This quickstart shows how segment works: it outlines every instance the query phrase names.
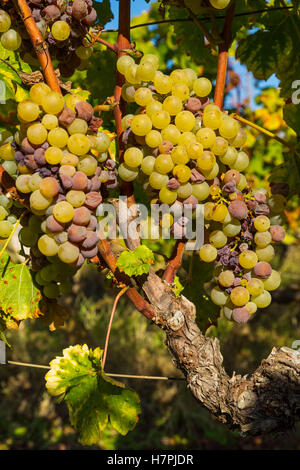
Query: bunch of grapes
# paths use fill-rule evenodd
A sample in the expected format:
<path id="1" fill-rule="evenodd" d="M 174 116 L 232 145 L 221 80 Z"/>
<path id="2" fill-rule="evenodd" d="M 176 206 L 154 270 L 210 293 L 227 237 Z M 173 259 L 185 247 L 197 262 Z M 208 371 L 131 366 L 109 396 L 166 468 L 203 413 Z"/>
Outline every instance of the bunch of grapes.
<path id="1" fill-rule="evenodd" d="M 44 289 L 44 294 L 52 298 L 59 288 L 54 282 L 56 270 L 62 273 L 66 271 L 73 274 L 73 267 L 77 269 L 88 259 L 95 257 L 98 252 L 97 246 L 98 240 L 96 210 L 101 203 L 104 192 L 117 186 L 117 173 L 115 161 L 109 158 L 110 137 L 105 132 L 97 132 L 100 123 L 93 113 L 93 107 L 79 95 L 68 94 L 64 97 L 58 93 L 53 91 L 43 82 L 32 86 L 30 90 L 30 100 L 26 100 L 18 104 L 18 117 L 20 121 L 20 128 L 15 135 L 13 141 L 0 148 L 0 153 L 6 156 L 7 162 L 16 164 L 16 186 L 19 191 L 28 197 L 32 215 L 23 225 L 19 235 L 21 243 L 26 247 L 30 247 L 33 255 L 33 265 L 42 270 L 36 277 L 37 282 L 44 286 L 47 280 L 52 286 Z M 70 266 L 62 270 L 62 262 Z M 64 280 L 68 277 L 65 273 Z M 48 277 L 50 270 L 52 274 Z"/>
<path id="2" fill-rule="evenodd" d="M 92 0 L 76 0 L 72 1 L 62 0 L 31 0 L 28 3 L 33 18 L 44 39 L 48 45 L 51 58 L 58 61 L 58 67 L 63 77 L 70 77 L 77 68 L 84 69 L 89 58 L 93 51 L 92 47 L 84 47 L 90 45 L 86 37 L 90 27 L 94 24 L 97 19 L 97 14 L 94 8 Z M 37 62 L 35 52 L 23 22 L 12 9 L 11 1 L 5 3 L 7 11 L 0 10 L 0 32 L 3 32 L 1 39 L 1 44 L 7 49 L 14 51 L 19 49 L 24 60 L 34 66 Z M 14 16 L 14 20 L 15 30 L 10 29 L 11 20 L 8 11 Z"/>
<path id="3" fill-rule="evenodd" d="M 2 46 L 6 49 L 10 51 L 14 51 L 20 48 L 22 41 L 22 39 L 18 31 L 10 27 L 12 23 L 11 18 L 8 12 L 0 8 L 0 42 Z"/>
<path id="4" fill-rule="evenodd" d="M 206 232 L 206 242 L 199 252 L 202 262 L 216 262 L 215 286 L 211 292 L 211 300 L 221 307 L 227 317 L 239 322 L 247 321 L 257 308 L 267 307 L 272 299 L 268 291 L 278 288 L 280 276 L 269 264 L 274 255 L 273 243 L 282 241 L 285 235 L 284 229 L 280 226 L 280 216 L 285 204 L 285 188 L 272 186 L 273 195 L 269 198 L 262 190 L 252 191 L 243 172 L 249 167 L 249 155 L 242 149 L 247 137 L 246 132 L 235 119 L 219 109 L 208 97 L 212 89 L 212 83 L 205 77 L 198 77 L 192 69 L 176 69 L 168 76 L 159 71 L 157 57 L 147 54 L 137 65 L 129 55 L 118 58 L 117 69 L 126 77 L 121 96 L 128 102 L 135 102 L 139 107 L 136 114 L 126 115 L 123 119 L 123 140 L 126 146 L 124 161 L 119 168 L 120 178 L 128 182 L 138 179 L 154 203 L 169 204 L 173 216 L 167 213 L 160 225 L 171 226 L 175 237 L 183 239 L 186 233 L 187 217 L 182 217 L 182 207 L 189 206 L 195 210 L 198 203 L 203 203 Z"/>

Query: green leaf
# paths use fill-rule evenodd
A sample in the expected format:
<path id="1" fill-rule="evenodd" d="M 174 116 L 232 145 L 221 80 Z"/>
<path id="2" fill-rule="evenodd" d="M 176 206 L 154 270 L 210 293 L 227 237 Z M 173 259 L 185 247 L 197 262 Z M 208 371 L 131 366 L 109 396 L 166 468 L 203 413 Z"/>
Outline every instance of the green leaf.
<path id="1" fill-rule="evenodd" d="M 289 127 L 290 127 L 298 134 L 296 135 L 300 135 L 300 106 L 292 103 L 289 104 L 284 106 L 283 111 L 283 115 L 284 119 Z"/>
<path id="2" fill-rule="evenodd" d="M 290 37 L 283 33 L 281 29 L 272 29 L 272 31 L 258 31 L 241 40 L 236 52 L 236 58 L 240 60 L 253 74 L 255 78 L 262 80 L 267 80 L 272 74 L 276 72 L 285 53 L 285 50 L 288 49 L 291 43 Z"/>
<path id="3" fill-rule="evenodd" d="M 101 2 L 97 1 L 93 3 L 93 8 L 96 10 L 99 22 L 100 25 L 103 26 L 112 19 L 114 18 L 114 16 L 111 9 L 110 0 L 104 0 Z"/>
<path id="4" fill-rule="evenodd" d="M 86 345 L 75 345 L 63 350 L 63 357 L 57 357 L 50 363 L 51 369 L 45 376 L 47 389 L 50 395 L 58 397 L 59 401 L 64 400 L 68 406 L 71 424 L 76 428 L 80 435 L 79 439 L 82 444 L 89 445 L 95 444 L 99 441 L 101 432 L 109 424 L 121 434 L 125 435 L 136 426 L 140 412 L 140 401 L 136 392 L 128 388 L 123 384 L 107 376 L 102 369 L 102 357 L 103 351 L 98 348 L 93 351 Z"/>
<path id="5" fill-rule="evenodd" d="M 148 247 L 144 245 L 140 245 L 133 251 L 126 251 L 122 252 L 117 261 L 117 266 L 120 271 L 124 271 L 128 276 L 137 276 L 149 273 L 150 265 L 154 263 L 154 255 L 152 251 Z"/>
<path id="6" fill-rule="evenodd" d="M 7 254 L 3 254 L 0 260 L 0 309 L 4 315 L 8 315 L 12 319 L 19 321 L 29 318 L 36 318 L 40 314 L 39 306 L 39 302 L 41 298 L 41 293 L 34 285 L 30 270 L 26 264 L 16 264 L 12 262 Z"/>

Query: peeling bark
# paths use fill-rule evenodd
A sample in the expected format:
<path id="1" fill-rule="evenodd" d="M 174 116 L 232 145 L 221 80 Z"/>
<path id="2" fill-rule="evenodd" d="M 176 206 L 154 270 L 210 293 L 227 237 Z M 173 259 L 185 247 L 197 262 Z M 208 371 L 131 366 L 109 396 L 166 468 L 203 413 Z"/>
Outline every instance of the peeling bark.
<path id="1" fill-rule="evenodd" d="M 182 371 L 186 378 L 188 387 L 199 403 L 207 409 L 220 421 L 233 430 L 237 429 L 245 435 L 259 435 L 268 433 L 283 432 L 291 429 L 300 417 L 300 352 L 286 347 L 274 348 L 268 358 L 264 360 L 254 373 L 249 376 L 242 376 L 234 374 L 229 378 L 223 367 L 223 359 L 220 349 L 219 340 L 203 336 L 196 323 L 196 310 L 194 305 L 183 296 L 176 298 L 169 285 L 151 271 L 146 281 L 143 285 L 143 289 L 155 312 L 154 322 L 166 332 L 166 343 L 176 367 Z"/>

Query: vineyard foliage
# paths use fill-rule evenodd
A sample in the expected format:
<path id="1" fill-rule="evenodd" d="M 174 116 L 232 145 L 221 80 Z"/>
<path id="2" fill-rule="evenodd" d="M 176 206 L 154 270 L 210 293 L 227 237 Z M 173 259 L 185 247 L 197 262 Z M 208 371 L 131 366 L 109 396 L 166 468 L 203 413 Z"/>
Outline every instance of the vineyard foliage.
<path id="1" fill-rule="evenodd" d="M 58 53 L 52 58 L 64 95 L 59 112 L 48 111 L 41 98 L 42 113 L 31 119 L 20 118 L 22 104 L 32 98 L 34 87 L 43 80 L 39 63 L 33 56 L 29 61 L 26 47 L 9 51 L 0 44 L 0 159 L 5 171 L 16 180 L 16 188 L 27 195 L 20 203 L 14 191 L 12 196 L 3 184 L 0 202 L 8 222 L 16 227 L 21 223 L 21 249 L 15 254 L 11 248 L 9 234 L 0 240 L 0 338 L 5 341 L 5 330 L 17 330 L 22 320 L 31 319 L 42 322 L 52 333 L 67 322 L 68 312 L 56 298 L 72 290 L 72 278 L 84 263 L 92 262 L 102 269 L 95 232 L 96 210 L 104 197 L 117 197 L 122 183 L 117 177 L 118 141 L 114 98 L 118 56 L 104 43 L 116 44 L 118 32 L 104 30 L 113 16 L 110 0 L 104 0 L 88 6 L 82 18 L 80 34 L 87 37 L 72 49 L 76 65 L 69 76 Z M 246 0 L 236 2 L 234 13 L 227 79 L 225 90 L 229 113 L 237 113 L 246 119 L 246 142 L 243 148 L 250 156 L 250 164 L 245 166 L 247 178 L 253 188 L 245 195 L 245 201 L 254 200 L 258 187 L 267 190 L 270 183 L 284 184 L 284 211 L 276 227 L 284 224 L 286 231 L 285 244 L 296 243 L 299 238 L 300 154 L 300 110 L 298 102 L 300 93 L 300 68 L 298 57 L 300 42 L 300 1 Z M 191 74 L 209 79 L 214 89 L 201 97 L 213 96 L 218 71 L 218 52 L 225 39 L 221 32 L 228 29 L 226 9 L 215 9 L 205 0 L 199 10 L 196 1 L 176 0 L 149 2 L 149 9 L 131 20 L 131 49 L 124 51 L 137 62 L 145 55 L 156 56 L 159 63 L 159 70 L 168 75 L 178 69 L 189 69 Z M 103 367 L 103 349 L 90 349 L 86 344 L 68 347 L 50 363 L 50 370 L 46 375 L 46 387 L 50 395 L 67 404 L 71 424 L 78 432 L 80 442 L 85 445 L 97 444 L 104 429 L 109 425 L 123 436 L 136 426 L 141 410 L 138 394 L 106 374 Z M 110 242 L 121 278 L 117 279 L 106 258 L 105 274 L 108 282 L 124 288 L 127 283 L 130 290 L 137 289 L 152 268 L 157 274 L 164 271 L 175 245 L 174 240 L 150 240 L 130 251 L 121 239 Z M 171 288 L 177 297 L 182 294 L 196 305 L 198 326 L 204 331 L 210 326 L 218 327 L 220 304 L 207 294 L 207 285 L 216 275 L 213 264 L 188 253 L 182 264 L 181 271 L 172 279 Z M 50 148 L 56 149 L 52 159 L 44 140 L 28 143 L 28 122 L 34 121 L 36 127 L 45 119 L 60 113 L 67 104 L 72 112 L 57 121 L 61 134 Z M 231 91 L 239 91 L 243 85 L 239 76 L 240 65 L 246 66 L 248 76 L 258 90 L 257 95 L 241 102 L 234 101 Z M 134 185 L 134 195 L 137 202 L 150 204 L 141 177 Z M 245 264 L 242 283 L 233 285 L 242 291 L 249 280 L 246 276 L 258 261 L 267 265 L 268 258 L 257 258 L 255 264 Z M 16 164 L 10 154 L 10 139 L 17 129 L 18 135 L 14 142 L 13 153 L 26 153 L 25 162 Z M 12 25 L 21 21 L 11 1 L 0 5 L 12 15 Z M 244 323 L 243 308 L 252 302 L 246 301 L 232 307 L 240 323 Z M 35 227 L 38 220 L 35 243 L 25 242 L 26 227 Z M 38 165 L 45 167 L 37 186 L 27 175 L 37 170 Z M 60 164 L 67 144 L 69 155 L 78 153 L 76 164 L 71 163 L 71 157 Z M 257 275 L 262 290 L 254 298 L 263 293 L 270 274 Z M 126 114 L 137 114 L 136 103 L 128 99 Z M 46 38 L 50 49 L 55 44 L 54 30 L 49 30 Z M 72 2 L 67 2 L 62 15 L 72 15 Z M 263 82 L 275 77 L 279 82 L 278 89 Z M 45 161 L 39 165 L 34 158 L 38 149 Z M 84 198 L 86 214 L 79 212 L 84 203 L 77 202 L 77 197 Z M 47 178 L 50 186 L 42 191 L 41 179 Z M 25 139 L 34 154 L 24 151 Z M 269 235 L 269 226 L 256 231 Z M 92 48 L 87 46 L 97 37 L 105 41 L 94 42 Z M 265 206 L 266 196 L 255 200 Z M 54 109 L 61 97 L 53 96 Z M 81 130 L 70 128 L 74 120 Z M 25 46 L 30 39 L 23 30 Z M 243 233 L 254 228 L 243 225 Z M 218 172 L 211 178 L 207 176 L 208 181 L 217 179 Z M 46 277 L 34 273 L 42 269 Z M 96 23 L 89 23 L 95 12 Z M 275 238 L 271 241 L 282 242 L 283 237 Z M 89 230 L 90 242 L 84 245 Z M 65 49 L 68 54 L 69 43 L 64 42 Z M 234 251 L 239 240 L 229 248 Z M 219 296 L 220 290 L 218 286 L 214 292 Z M 269 213 L 261 212 L 261 219 Z M 220 181 L 209 186 L 220 186 Z M 35 206 L 33 194 L 38 198 Z M 66 167 L 63 173 L 59 164 Z M 225 176 L 231 172 L 226 167 Z M 56 183 L 59 173 L 60 186 Z M 59 138 L 66 139 L 61 145 Z M 63 241 L 56 239 L 61 234 Z"/>

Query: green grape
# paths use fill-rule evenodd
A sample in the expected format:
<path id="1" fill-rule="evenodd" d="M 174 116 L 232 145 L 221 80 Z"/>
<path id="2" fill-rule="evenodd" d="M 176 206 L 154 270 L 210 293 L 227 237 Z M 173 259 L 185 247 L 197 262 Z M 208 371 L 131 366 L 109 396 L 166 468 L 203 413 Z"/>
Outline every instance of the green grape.
<path id="1" fill-rule="evenodd" d="M 200 257 L 201 260 L 205 262 L 210 262 L 215 261 L 215 260 L 217 256 L 217 249 L 213 246 L 209 244 L 204 244 L 200 249 L 199 253 Z"/>
<path id="2" fill-rule="evenodd" d="M 41 104 L 45 112 L 49 114 L 57 114 L 61 112 L 63 110 L 64 106 L 64 99 L 62 95 L 58 92 L 55 91 L 51 91 L 42 97 L 42 101 Z"/>
<path id="3" fill-rule="evenodd" d="M 220 306 L 224 306 L 228 300 L 229 297 L 227 293 L 219 288 L 218 285 L 211 290 L 210 295 L 211 299 L 213 303 Z"/>
<path id="4" fill-rule="evenodd" d="M 177 195 L 176 191 L 169 190 L 166 186 L 162 188 L 161 188 L 159 192 L 159 200 L 164 204 L 172 205 L 176 200 L 177 199 Z"/>
<path id="5" fill-rule="evenodd" d="M 270 294 L 267 290 L 264 290 L 261 294 L 255 297 L 252 297 L 252 301 L 256 304 L 258 308 L 265 308 L 269 306 L 271 304 L 272 298 Z"/>
<path id="6" fill-rule="evenodd" d="M 202 156 L 203 152 L 203 145 L 197 142 L 193 142 L 188 145 L 187 150 L 188 156 L 192 159 L 196 159 Z"/>
<path id="7" fill-rule="evenodd" d="M 192 185 L 188 182 L 180 185 L 177 189 L 177 194 L 178 198 L 183 199 L 187 199 L 192 193 Z"/>
<path id="8" fill-rule="evenodd" d="M 17 109 L 18 116 L 20 120 L 27 122 L 35 121 L 38 117 L 40 112 L 39 106 L 35 103 L 31 101 L 27 100 L 26 100 L 19 103 Z"/>
<path id="9" fill-rule="evenodd" d="M 162 136 L 160 132 L 156 130 L 152 130 L 146 135 L 145 140 L 147 145 L 151 148 L 155 148 L 159 146 L 162 142 L 163 140 Z"/>
<path id="10" fill-rule="evenodd" d="M 172 87 L 172 81 L 170 77 L 160 72 L 156 72 L 155 76 L 154 77 L 154 86 L 157 93 L 162 94 L 167 94 L 171 91 Z"/>
<path id="11" fill-rule="evenodd" d="M 185 183 L 189 181 L 191 176 L 191 171 L 189 167 L 185 165 L 181 164 L 179 164 L 175 166 L 173 170 L 173 174 L 177 179 L 180 183 Z"/>
<path id="12" fill-rule="evenodd" d="M 214 230 L 209 236 L 209 240 L 210 244 L 217 248 L 220 248 L 226 245 L 227 241 L 227 236 L 220 230 Z"/>
<path id="13" fill-rule="evenodd" d="M 4 221 L 0 221 L 0 238 L 8 238 L 13 229 L 13 224 L 7 220 L 2 220 Z"/>
<path id="14" fill-rule="evenodd" d="M 239 191 L 243 191 L 247 185 L 247 181 L 246 177 L 242 174 L 240 174 L 240 180 L 236 187 Z"/>
<path id="15" fill-rule="evenodd" d="M 31 176 L 29 175 L 21 175 L 17 177 L 16 182 L 16 187 L 18 190 L 19 191 L 25 194 L 28 193 L 32 192 L 31 188 L 30 187 L 30 182 Z"/>
<path id="16" fill-rule="evenodd" d="M 247 302 L 247 305 L 246 303 L 245 307 L 248 311 L 251 316 L 253 314 L 256 313 L 257 309 L 257 305 L 253 302 L 249 301 L 251 302 Z"/>
<path id="17" fill-rule="evenodd" d="M 9 214 L 4 207 L 0 205 L 0 221 L 3 221 L 8 215 Z M 1 16 L 1 12 L 0 10 L 0 14 Z M 0 19 L 1 21 L 1 17 L 0 15 Z"/>
<path id="18" fill-rule="evenodd" d="M 19 33 L 13 29 L 9 29 L 1 35 L 1 45 L 2 45 L 4 49 L 6 49 L 10 51 L 16 51 L 21 46 L 22 40 L 22 39 Z"/>
<path id="19" fill-rule="evenodd" d="M 168 112 L 164 110 L 160 110 L 162 111 L 155 112 L 151 114 L 151 120 L 154 127 L 158 129 L 162 129 L 169 125 L 171 120 L 170 116 Z"/>
<path id="20" fill-rule="evenodd" d="M 237 150 L 233 147 L 231 146 L 230 145 L 224 155 L 219 155 L 219 157 L 220 161 L 225 165 L 227 165 L 231 167 L 231 165 L 233 165 L 237 158 L 238 154 Z"/>
<path id="21" fill-rule="evenodd" d="M 65 201 L 61 201 L 57 203 L 56 203 L 53 209 L 53 214 L 56 220 L 61 223 L 66 223 L 70 222 L 73 218 L 74 214 L 74 209 L 72 205 L 69 202 Z"/>
<path id="22" fill-rule="evenodd" d="M 203 118 L 203 125 L 214 130 L 218 129 L 220 127 L 222 120 L 221 113 L 219 109 L 213 109 L 208 107 L 210 106 L 208 106 L 204 109 Z"/>
<path id="23" fill-rule="evenodd" d="M 240 286 L 233 288 L 230 295 L 230 298 L 233 304 L 239 307 L 243 306 L 248 302 L 250 297 L 249 292 L 247 289 L 241 286 Z"/>
<path id="24" fill-rule="evenodd" d="M 204 149 L 212 148 L 214 144 L 216 139 L 216 135 L 213 129 L 207 128 L 201 128 L 196 132 L 196 137 L 197 141 L 201 143 Z"/>
<path id="25" fill-rule="evenodd" d="M 228 223 L 223 225 L 222 229 L 224 233 L 227 237 L 234 237 L 238 235 L 240 233 L 241 229 L 241 225 L 239 221 L 240 220 L 234 219 L 232 221 Z"/>
<path id="26" fill-rule="evenodd" d="M 172 87 L 172 95 L 179 98 L 182 101 L 186 101 L 189 97 L 190 92 L 189 87 L 189 86 L 183 83 L 175 83 Z M 181 110 L 180 108 L 179 112 Z"/>
<path id="27" fill-rule="evenodd" d="M 72 177 L 74 176 L 76 172 L 76 168 L 74 166 L 70 165 L 61 165 L 59 171 L 59 175 L 65 175 L 67 176 Z"/>
<path id="28" fill-rule="evenodd" d="M 41 231 L 41 219 L 38 217 L 34 215 L 32 215 L 31 217 L 30 215 L 28 226 L 31 230 L 31 231 L 35 233 L 35 232 L 40 233 Z"/>
<path id="29" fill-rule="evenodd" d="M 61 295 L 66 295 L 72 292 L 73 285 L 71 281 L 67 280 L 65 281 L 60 283 L 59 287 L 59 291 Z"/>
<path id="30" fill-rule="evenodd" d="M 30 97 L 33 102 L 39 105 L 42 105 L 42 102 L 45 97 L 49 94 L 51 90 L 49 86 L 42 82 L 41 83 L 37 83 L 33 85 L 30 89 Z"/>
<path id="31" fill-rule="evenodd" d="M 96 150 L 101 153 L 107 151 L 110 146 L 111 143 L 110 138 L 106 133 L 102 132 L 98 132 L 97 137 L 97 141 Z"/>
<path id="32" fill-rule="evenodd" d="M 187 68 L 183 69 L 183 70 L 185 74 L 188 79 L 188 85 L 191 90 L 193 88 L 193 84 L 196 79 L 197 79 L 197 75 L 195 71 L 193 69 L 189 68 Z"/>
<path id="33" fill-rule="evenodd" d="M 169 180 L 168 176 L 155 171 L 150 175 L 149 180 L 149 182 L 150 186 L 154 189 L 159 190 L 163 187 L 166 186 Z"/>
<path id="34" fill-rule="evenodd" d="M 0 12 L 0 33 L 3 33 L 8 31 L 11 25 L 11 20 L 9 14 L 5 11 L 1 9 Z"/>
<path id="35" fill-rule="evenodd" d="M 70 36 L 71 30 L 68 24 L 64 21 L 55 21 L 53 25 L 52 24 L 51 32 L 55 40 L 60 41 L 65 41 Z"/>
<path id="36" fill-rule="evenodd" d="M 62 127 L 57 127 L 57 128 L 50 130 L 48 134 L 48 141 L 51 146 L 60 148 L 64 148 L 68 142 L 69 136 L 66 130 L 61 128 Z"/>
<path id="37" fill-rule="evenodd" d="M 209 197 L 210 191 L 209 185 L 205 182 L 201 183 L 192 184 L 192 193 L 198 200 L 199 201 L 203 201 Z"/>
<path id="38" fill-rule="evenodd" d="M 216 162 L 211 170 L 202 170 L 203 175 L 205 176 L 206 180 L 212 180 L 216 177 L 218 176 L 220 169 L 219 170 L 219 166 Z"/>
<path id="39" fill-rule="evenodd" d="M 48 281 L 43 279 L 41 273 L 42 270 L 38 271 L 35 275 L 35 279 L 36 283 L 40 286 L 45 286 L 50 282 Z"/>
<path id="40" fill-rule="evenodd" d="M 151 103 L 153 99 L 152 97 L 152 93 L 150 89 L 145 87 L 140 87 L 135 91 L 134 98 L 135 102 L 140 106 L 144 107 Z"/>
<path id="41" fill-rule="evenodd" d="M 239 126 L 238 122 L 234 119 L 228 116 L 225 116 L 222 120 L 219 130 L 220 135 L 224 138 L 227 139 L 233 139 L 236 137 L 239 130 Z"/>
<path id="42" fill-rule="evenodd" d="M 30 207 L 35 210 L 39 211 L 43 211 L 50 206 L 51 202 L 52 202 L 52 198 L 45 197 L 40 191 L 41 190 L 35 190 L 30 196 Z"/>
<path id="43" fill-rule="evenodd" d="M 177 96 L 167 96 L 163 102 L 163 109 L 168 112 L 171 116 L 174 116 L 178 114 L 182 109 L 182 103 L 181 99 Z"/>
<path id="44" fill-rule="evenodd" d="M 76 155 L 81 156 L 86 154 L 89 152 L 91 145 L 90 141 L 86 135 L 83 135 L 78 133 L 70 136 L 68 139 L 67 145 L 70 152 Z"/>
<path id="45" fill-rule="evenodd" d="M 135 87 L 133 85 L 126 83 L 122 85 L 121 95 L 125 102 L 132 103 L 134 102 Z"/>
<path id="46" fill-rule="evenodd" d="M 251 295 L 252 296 L 256 296 L 260 295 L 263 291 L 264 289 L 264 285 L 262 280 L 256 278 L 252 278 L 248 281 L 247 285 L 247 289 Z"/>
<path id="47" fill-rule="evenodd" d="M 254 225 L 255 229 L 259 232 L 264 232 L 268 230 L 270 226 L 270 220 L 267 216 L 261 215 L 259 216 L 257 216 L 254 220 Z"/>
<path id="48" fill-rule="evenodd" d="M 129 128 L 131 123 L 132 119 L 134 116 L 133 114 L 128 114 L 124 116 L 121 121 L 122 129 L 125 130 Z"/>
<path id="49" fill-rule="evenodd" d="M 176 69 L 172 71 L 170 75 L 170 79 L 171 79 L 173 84 L 178 83 L 184 83 L 187 85 L 189 84 L 189 80 L 187 75 L 183 70 L 179 69 Z"/>
<path id="50" fill-rule="evenodd" d="M 158 69 L 159 65 L 159 58 L 153 54 L 144 54 L 140 62 L 141 64 L 145 62 L 151 62 L 155 69 Z"/>
<path id="51" fill-rule="evenodd" d="M 41 122 L 46 129 L 50 130 L 55 129 L 58 125 L 58 119 L 55 115 L 49 114 L 45 114 L 43 117 Z"/>
<path id="52" fill-rule="evenodd" d="M 154 78 L 156 73 L 156 69 L 152 62 L 150 61 L 145 61 L 140 63 L 137 67 L 136 72 L 136 78 L 141 81 L 153 81 Z"/>
<path id="53" fill-rule="evenodd" d="M 46 234 L 40 237 L 38 241 L 38 248 L 40 252 L 46 256 L 55 256 L 58 252 L 59 245 L 57 244 L 53 238 Z"/>
<path id="54" fill-rule="evenodd" d="M 176 126 L 181 132 L 190 131 L 194 128 L 195 122 L 195 118 L 193 114 L 189 111 L 181 111 L 176 115 L 175 120 L 175 124 Z"/>
<path id="55" fill-rule="evenodd" d="M 116 65 L 119 72 L 124 75 L 129 66 L 135 64 L 134 59 L 128 55 L 123 55 L 117 60 L 117 64 Z"/>
<path id="56" fill-rule="evenodd" d="M 249 158 L 247 154 L 245 152 L 241 151 L 239 151 L 237 157 L 235 161 L 231 166 L 231 168 L 236 170 L 239 171 L 244 171 L 248 168 L 249 164 Z"/>
<path id="57" fill-rule="evenodd" d="M 12 147 L 10 142 L 8 142 L 0 147 L 0 159 L 2 159 L 8 161 L 14 161 L 15 159 L 14 157 L 15 153 L 14 149 Z"/>
<path id="58" fill-rule="evenodd" d="M 162 174 L 166 174 L 170 172 L 174 168 L 174 164 L 172 158 L 170 154 L 161 154 L 156 158 L 154 167 L 155 171 L 156 171 Z"/>
<path id="59" fill-rule="evenodd" d="M 229 287 L 233 285 L 235 277 L 232 271 L 228 270 L 225 270 L 220 273 L 218 277 L 218 281 L 222 287 Z"/>
<path id="60" fill-rule="evenodd" d="M 178 140 L 178 145 L 184 146 L 187 147 L 192 143 L 194 143 L 197 141 L 196 137 L 194 133 L 189 131 L 186 131 L 181 134 Z"/>
<path id="61" fill-rule="evenodd" d="M 137 76 L 137 67 L 138 67 L 135 63 L 131 65 L 129 65 L 125 71 L 125 78 L 128 83 L 133 85 L 141 83 L 140 82 L 140 80 Z"/>
<path id="62" fill-rule="evenodd" d="M 275 251 L 272 245 L 267 245 L 266 247 L 258 248 L 257 247 L 255 251 L 259 261 L 262 261 L 269 262 L 273 259 L 275 255 Z"/>
<path id="63" fill-rule="evenodd" d="M 230 1 L 231 0 L 209 0 L 211 5 L 215 8 L 218 9 L 223 9 L 227 7 L 229 5 Z"/>
<path id="64" fill-rule="evenodd" d="M 204 151 L 202 155 L 197 159 L 197 165 L 199 169 L 205 171 L 209 171 L 213 169 L 216 162 L 216 159 L 213 153 L 209 151 Z"/>
<path id="65" fill-rule="evenodd" d="M 88 130 L 88 125 L 86 121 L 82 119 L 76 118 L 74 120 L 67 128 L 69 134 L 72 135 L 77 133 L 82 134 L 86 134 Z"/>
<path id="66" fill-rule="evenodd" d="M 92 176 L 95 174 L 98 164 L 97 165 L 97 160 L 93 157 L 89 155 L 88 155 L 81 157 L 77 166 L 78 171 L 82 172 L 88 176 Z"/>
<path id="67" fill-rule="evenodd" d="M 123 163 L 119 166 L 118 171 L 119 175 L 122 180 L 128 182 L 132 181 L 136 179 L 139 173 L 139 169 L 135 167 L 135 168 L 127 166 L 127 165 Z"/>
<path id="68" fill-rule="evenodd" d="M 264 289 L 268 291 L 272 291 L 276 289 L 280 286 L 281 282 L 281 276 L 279 272 L 274 270 L 273 269 L 271 274 L 268 279 L 263 279 Z"/>
<path id="69" fill-rule="evenodd" d="M 12 176 L 16 174 L 17 170 L 17 164 L 13 161 L 4 161 L 2 164 L 2 166 L 6 172 Z"/>
<path id="70" fill-rule="evenodd" d="M 215 155 L 220 156 L 226 154 L 226 153 L 228 149 L 228 143 L 223 137 L 217 136 L 213 146 L 212 147 L 212 151 Z"/>
<path id="71" fill-rule="evenodd" d="M 246 250 L 239 254 L 239 263 L 243 268 L 247 269 L 251 269 L 257 264 L 258 260 L 257 254 L 254 251 L 250 250 Z"/>
<path id="72" fill-rule="evenodd" d="M 92 56 L 93 52 L 93 48 L 91 47 L 85 48 L 87 47 L 81 46 L 79 46 L 75 51 L 76 55 L 83 61 L 85 61 L 89 59 Z"/>
<path id="73" fill-rule="evenodd" d="M 263 248 L 270 244 L 272 241 L 272 237 L 270 232 L 266 231 L 264 232 L 257 232 L 254 237 L 254 241 L 255 243 L 259 248 Z"/>
<path id="74" fill-rule="evenodd" d="M 61 261 L 68 264 L 73 263 L 78 259 L 79 253 L 79 248 L 75 245 L 69 242 L 66 242 L 61 245 L 60 246 L 58 250 L 58 256 Z"/>
<path id="75" fill-rule="evenodd" d="M 140 166 L 143 160 L 143 154 L 141 150 L 136 147 L 132 147 L 128 149 L 127 149 L 124 154 L 124 161 L 127 166 L 135 168 Z"/>
<path id="76" fill-rule="evenodd" d="M 174 145 L 178 144 L 179 139 L 181 135 L 180 131 L 177 128 L 174 124 L 170 124 L 168 125 L 162 129 L 161 133 L 163 140 L 171 142 Z"/>
<path id="77" fill-rule="evenodd" d="M 79 162 L 79 158 L 77 156 L 67 152 L 64 152 L 63 155 L 62 159 L 60 162 L 61 165 L 71 165 L 75 167 L 77 166 Z"/>
<path id="78" fill-rule="evenodd" d="M 44 285 L 43 292 L 44 296 L 45 296 L 50 299 L 54 299 L 58 297 L 59 295 L 59 287 L 54 283 L 50 283 L 45 286 Z"/>
<path id="79" fill-rule="evenodd" d="M 148 116 L 144 114 L 140 114 L 133 117 L 131 124 L 131 128 L 134 134 L 138 136 L 144 136 L 149 133 L 152 128 L 152 124 L 151 120 Z"/>
<path id="80" fill-rule="evenodd" d="M 83 191 L 71 190 L 67 192 L 66 197 L 67 202 L 68 202 L 74 207 L 80 207 L 84 205 L 86 198 L 86 196 L 84 192 Z"/>
<path id="81" fill-rule="evenodd" d="M 20 243 L 25 246 L 27 247 L 31 247 L 35 246 L 38 240 L 38 233 L 32 231 L 30 227 L 23 227 L 20 231 L 18 235 Z"/>
<path id="82" fill-rule="evenodd" d="M 151 115 L 156 112 L 158 112 L 162 110 L 162 103 L 156 100 L 152 100 L 146 107 L 146 113 L 151 119 Z"/>
<path id="83" fill-rule="evenodd" d="M 173 148 L 171 153 L 171 157 L 175 165 L 176 164 L 184 164 L 188 163 L 190 159 L 187 153 L 186 147 L 182 145 L 179 145 L 174 148 Z"/>
<path id="84" fill-rule="evenodd" d="M 143 158 L 141 165 L 141 168 L 142 172 L 146 175 L 151 175 L 152 172 L 153 174 L 155 162 L 155 157 L 151 156 L 145 156 L 147 157 Z"/>
<path id="85" fill-rule="evenodd" d="M 230 145 L 237 148 L 240 148 L 246 143 L 247 139 L 247 135 L 246 131 L 243 128 L 239 128 L 238 132 L 235 138 L 234 139 L 230 139 Z"/>
<path id="86" fill-rule="evenodd" d="M 48 163 L 52 165 L 56 165 L 60 163 L 62 161 L 63 157 L 63 153 L 61 149 L 57 147 L 48 147 L 45 152 L 45 155 L 44 155 L 47 162 Z"/>
<path id="87" fill-rule="evenodd" d="M 211 81 L 204 77 L 200 77 L 195 80 L 193 84 L 193 89 L 197 96 L 201 97 L 205 97 L 209 95 L 212 89 L 212 85 Z"/>
<path id="88" fill-rule="evenodd" d="M 27 137 L 30 142 L 35 145 L 39 145 L 43 144 L 46 140 L 48 134 L 46 129 L 42 124 L 38 123 L 34 124 L 32 124 L 27 130 Z"/>

